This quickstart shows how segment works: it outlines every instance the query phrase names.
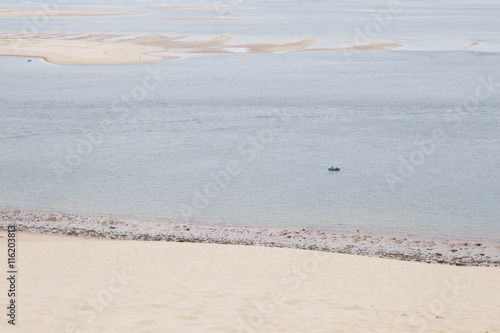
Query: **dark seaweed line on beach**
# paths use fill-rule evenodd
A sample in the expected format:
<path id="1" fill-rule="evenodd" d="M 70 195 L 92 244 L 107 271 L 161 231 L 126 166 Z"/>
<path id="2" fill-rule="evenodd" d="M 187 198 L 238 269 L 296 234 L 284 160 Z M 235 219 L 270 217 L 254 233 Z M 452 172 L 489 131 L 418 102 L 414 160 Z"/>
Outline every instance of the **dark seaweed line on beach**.
<path id="1" fill-rule="evenodd" d="M 86 217 L 61 214 L 13 211 L 0 211 L 0 230 L 6 230 L 9 223 L 16 222 L 17 230 L 27 232 L 122 240 L 135 240 L 245 245 L 312 250 L 418 262 L 444 264 L 460 266 L 500 266 L 500 247 L 496 244 L 487 244 L 467 242 L 457 242 L 453 243 L 395 237 L 338 233 L 301 229 L 294 230 L 258 228 L 224 227 L 152 221 L 127 221 L 112 217 Z"/>

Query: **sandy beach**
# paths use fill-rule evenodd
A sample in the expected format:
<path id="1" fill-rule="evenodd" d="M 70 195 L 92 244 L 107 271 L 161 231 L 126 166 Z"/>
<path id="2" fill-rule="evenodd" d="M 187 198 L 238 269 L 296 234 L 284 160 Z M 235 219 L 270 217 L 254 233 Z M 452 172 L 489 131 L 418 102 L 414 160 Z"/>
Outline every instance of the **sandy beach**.
<path id="1" fill-rule="evenodd" d="M 463 267 L 405 262 L 394 260 L 302 250 L 230 245 L 106 240 L 74 237 L 17 233 L 19 279 L 18 288 L 19 314 L 16 332 L 331 332 L 499 332 L 500 322 L 497 311 L 500 307 L 499 268 L 483 267 Z M 6 232 L 0 232 L 0 246 L 6 248 Z M 6 279 L 1 279 L 0 289 L 8 288 Z M 2 321 L 2 332 L 12 330 Z M 0 261 L 6 262 L 5 251 L 1 251 Z M 0 300 L 5 305 L 6 295 L 2 292 Z"/>

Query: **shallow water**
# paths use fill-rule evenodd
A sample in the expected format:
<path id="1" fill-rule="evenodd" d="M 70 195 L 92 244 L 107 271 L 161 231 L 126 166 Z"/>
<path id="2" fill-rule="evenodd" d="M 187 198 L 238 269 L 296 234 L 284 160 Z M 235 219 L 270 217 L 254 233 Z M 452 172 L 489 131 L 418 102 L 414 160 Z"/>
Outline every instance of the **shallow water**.
<path id="1" fill-rule="evenodd" d="M 79 214 L 108 214 L 244 226 L 284 226 L 390 232 L 424 236 L 500 240 L 499 171 L 500 163 L 499 126 L 500 84 L 492 84 L 493 92 L 468 109 L 463 106 L 485 79 L 500 83 L 499 52 L 461 50 L 456 40 L 487 38 L 491 44 L 500 40 L 491 19 L 495 14 L 485 2 L 472 8 L 466 37 L 455 25 L 465 9 L 463 4 L 448 12 L 451 1 L 423 9 L 415 1 L 381 33 L 381 37 L 422 39 L 398 50 L 357 52 L 348 62 L 343 52 L 322 52 L 237 55 L 210 55 L 153 64 L 98 66 L 53 65 L 37 59 L 29 63 L 23 58 L 1 57 L 0 100 L 0 207 L 60 211 Z M 111 25 L 101 18 L 88 25 L 81 25 L 82 19 L 52 18 L 48 31 L 196 33 L 200 35 L 228 33 L 243 39 L 258 38 L 290 40 L 324 35 L 323 43 L 328 42 L 328 21 L 340 32 L 333 39 L 352 34 L 352 26 L 365 23 L 367 17 L 344 9 L 361 7 L 362 3 L 311 4 L 303 12 L 298 2 L 284 11 L 281 3 L 257 4 L 251 13 L 236 12 L 231 15 L 323 17 L 319 20 L 264 20 L 262 24 L 226 21 L 153 21 L 147 26 L 143 15 L 130 20 L 126 26 Z M 137 88 L 151 71 L 158 74 L 159 85 L 143 94 Z M 424 38 L 441 29 L 435 40 L 450 40 L 446 53 Z M 12 21 L 0 20 L 1 31 L 15 31 Z M 442 15 L 439 20 L 429 19 L 421 10 Z M 341 172 L 328 172 L 330 165 L 341 167 Z M 80 7 L 96 6 L 85 2 Z M 127 4 L 129 10 L 139 5 Z"/>

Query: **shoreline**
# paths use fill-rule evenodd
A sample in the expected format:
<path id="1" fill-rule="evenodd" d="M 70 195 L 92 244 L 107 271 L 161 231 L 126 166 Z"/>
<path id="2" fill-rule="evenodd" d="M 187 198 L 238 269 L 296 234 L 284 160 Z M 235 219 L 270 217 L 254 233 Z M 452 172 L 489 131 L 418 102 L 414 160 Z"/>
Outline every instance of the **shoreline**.
<path id="1" fill-rule="evenodd" d="M 82 216 L 49 212 L 40 212 L 13 210 L 0 210 L 0 230 L 6 230 L 9 223 L 16 223 L 18 231 L 42 234 L 52 234 L 111 239 L 178 242 L 223 244 L 244 245 L 309 250 L 392 259 L 407 261 L 462 266 L 477 266 L 500 267 L 500 243 L 436 239 L 425 239 L 413 237 L 323 231 L 301 228 L 230 227 L 141 219 L 128 219 L 109 216 Z"/>
<path id="2" fill-rule="evenodd" d="M 495 332 L 500 323 L 497 313 L 500 306 L 500 291 L 497 287 L 500 268 L 433 265 L 351 255 L 292 249 L 249 246 L 160 242 L 119 241 L 91 238 L 34 234 L 18 232 L 15 237 L 19 249 L 16 264 L 22 272 L 17 289 L 20 315 L 15 324 L 24 332 L 54 332 L 73 331 L 102 332 L 110 328 L 123 332 L 181 332 L 185 333 L 254 332 L 381 332 L 394 333 L 423 331 L 444 332 Z M 9 234 L 0 230 L 0 247 L 7 248 Z M 0 289 L 9 290 L 8 279 L 1 279 Z M 5 303 L 10 300 L 5 293 L 0 296 L 0 302 Z M 1 251 L 0 260 L 7 262 L 6 251 Z"/>

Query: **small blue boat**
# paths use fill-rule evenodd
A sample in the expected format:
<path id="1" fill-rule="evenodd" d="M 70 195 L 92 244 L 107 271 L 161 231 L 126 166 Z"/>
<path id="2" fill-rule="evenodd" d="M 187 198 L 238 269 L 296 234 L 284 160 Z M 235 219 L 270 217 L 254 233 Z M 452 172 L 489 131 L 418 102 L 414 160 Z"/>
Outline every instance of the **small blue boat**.
<path id="1" fill-rule="evenodd" d="M 336 167 L 334 168 L 333 166 L 328 169 L 330 171 L 340 171 L 340 168 Z"/>

